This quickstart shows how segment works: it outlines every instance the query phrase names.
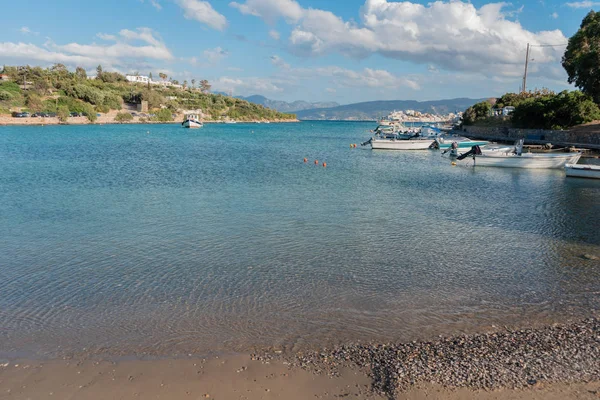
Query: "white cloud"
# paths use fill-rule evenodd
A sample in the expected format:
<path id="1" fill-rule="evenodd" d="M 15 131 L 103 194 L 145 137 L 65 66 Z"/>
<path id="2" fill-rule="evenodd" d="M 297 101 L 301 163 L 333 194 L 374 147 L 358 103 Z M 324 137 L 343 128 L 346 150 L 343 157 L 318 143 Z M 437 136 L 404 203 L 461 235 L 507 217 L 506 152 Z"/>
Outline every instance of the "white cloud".
<path id="1" fill-rule="evenodd" d="M 266 21 L 271 24 L 275 23 L 278 18 L 283 17 L 289 22 L 297 22 L 302 16 L 304 11 L 300 5 L 294 0 L 247 0 L 242 4 L 235 2 L 231 2 L 230 6 L 236 8 L 243 14 L 258 16 L 262 18 Z"/>
<path id="2" fill-rule="evenodd" d="M 280 35 L 278 31 L 274 30 L 270 30 L 269 32 L 269 36 L 275 40 L 279 40 L 280 39 Z"/>
<path id="3" fill-rule="evenodd" d="M 304 56 L 318 56 L 339 53 L 350 57 L 361 58 L 376 54 L 391 58 L 433 65 L 445 69 L 464 71 L 486 71 L 491 75 L 510 73 L 521 68 L 527 43 L 536 44 L 553 44 L 566 43 L 567 39 L 560 30 L 533 32 L 527 30 L 517 21 L 510 20 L 510 16 L 518 14 L 522 9 L 507 11 L 509 3 L 491 3 L 478 8 L 469 2 L 454 0 L 449 2 L 437 1 L 424 5 L 407 1 L 402 2 L 383 0 L 366 0 L 360 11 L 360 23 L 346 21 L 329 11 L 301 7 L 295 0 L 281 2 L 274 0 L 247 0 L 242 4 L 231 4 L 244 13 L 259 16 L 269 23 L 281 16 L 294 26 L 289 39 L 289 51 Z M 564 50 L 560 48 L 536 48 L 536 63 L 558 63 Z"/>
<path id="4" fill-rule="evenodd" d="M 194 0 L 176 0 L 176 2 L 184 11 L 184 18 L 196 20 L 222 32 L 227 26 L 227 20 L 225 16 L 214 10 L 210 3 L 206 1 Z"/>
<path id="5" fill-rule="evenodd" d="M 385 70 L 379 69 L 364 68 L 364 70 L 356 71 L 336 66 L 332 66 L 311 68 L 294 68 L 278 56 L 271 56 L 271 63 L 281 69 L 280 78 L 282 80 L 295 81 L 312 80 L 316 77 L 326 78 L 331 82 L 336 84 L 341 87 L 349 87 L 374 88 L 390 90 L 401 88 L 405 88 L 417 90 L 421 87 L 416 80 L 407 77 L 397 76 Z"/>
<path id="6" fill-rule="evenodd" d="M 219 62 L 221 60 L 229 55 L 229 53 L 221 48 L 222 47 L 218 47 L 213 49 L 208 49 L 203 52 L 204 57 L 210 64 L 214 64 Z"/>
<path id="7" fill-rule="evenodd" d="M 566 3 L 566 6 L 573 8 L 592 8 L 600 5 L 600 2 L 586 1 L 580 1 L 578 2 L 570 2 Z"/>
<path id="8" fill-rule="evenodd" d="M 227 70 L 230 71 L 240 72 L 245 71 L 241 68 L 237 67 L 227 67 Z"/>
<path id="9" fill-rule="evenodd" d="M 291 68 L 290 64 L 286 63 L 282 58 L 276 55 L 274 55 L 270 57 L 271 63 L 275 66 L 285 69 L 289 69 Z"/>
<path id="10" fill-rule="evenodd" d="M 149 0 L 149 2 L 155 9 L 160 10 L 162 9 L 162 7 L 158 0 Z M 146 1 L 144 0 L 140 0 L 141 3 L 143 3 Z"/>
<path id="11" fill-rule="evenodd" d="M 62 63 L 69 66 L 79 66 L 91 68 L 101 64 L 107 69 L 120 70 L 121 68 L 128 69 L 146 69 L 150 67 L 147 60 L 156 60 L 167 61 L 173 59 L 173 55 L 159 37 L 150 28 L 139 28 L 135 31 L 124 29 L 118 35 L 98 34 L 99 38 L 116 42 L 107 45 L 97 44 L 82 44 L 74 42 L 62 45 L 50 41 L 46 42 L 43 48 L 30 43 L 14 43 L 8 42 L 0 43 L 0 53 L 3 57 L 23 62 Z"/>
<path id="12" fill-rule="evenodd" d="M 103 40 L 112 41 L 117 41 L 117 37 L 114 35 L 106 34 L 102 33 L 98 33 L 96 36 L 101 39 Z"/>
<path id="13" fill-rule="evenodd" d="M 32 35 L 37 35 L 40 33 L 38 32 L 31 31 L 30 27 L 24 26 L 20 28 L 19 31 L 20 32 L 25 35 L 34 34 Z"/>
<path id="14" fill-rule="evenodd" d="M 552 17 L 550 18 L 557 19 L 558 19 L 559 16 L 557 12 L 553 12 L 550 16 Z"/>
<path id="15" fill-rule="evenodd" d="M 276 79 L 252 77 L 239 78 L 235 78 L 224 76 L 212 82 L 213 90 L 236 94 L 274 93 L 279 93 L 285 91 L 280 85 L 280 81 Z"/>
<path id="16" fill-rule="evenodd" d="M 334 88 L 326 88 L 326 92 L 328 93 L 332 93 L 333 94 L 337 92 L 338 91 Z"/>

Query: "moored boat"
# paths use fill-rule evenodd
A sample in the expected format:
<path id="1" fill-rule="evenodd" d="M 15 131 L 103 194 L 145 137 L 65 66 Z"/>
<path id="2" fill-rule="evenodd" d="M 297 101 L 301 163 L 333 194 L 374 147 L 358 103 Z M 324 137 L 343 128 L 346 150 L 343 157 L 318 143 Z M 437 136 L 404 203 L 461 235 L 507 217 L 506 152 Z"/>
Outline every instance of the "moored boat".
<path id="1" fill-rule="evenodd" d="M 419 139 L 401 139 L 399 140 L 395 139 L 375 138 L 375 137 L 370 140 L 370 142 L 372 149 L 387 150 L 425 150 L 429 148 L 433 142 L 433 140 Z"/>
<path id="2" fill-rule="evenodd" d="M 183 128 L 202 128 L 203 124 L 199 119 L 197 114 L 187 114 L 186 117 L 182 123 Z"/>
<path id="3" fill-rule="evenodd" d="M 579 164 L 575 165 L 576 164 L 565 164 L 565 170 L 566 176 L 571 177 L 575 177 L 596 179 L 600 179 L 600 166 L 592 165 Z"/>
<path id="4" fill-rule="evenodd" d="M 478 146 L 473 146 L 471 150 L 455 158 L 460 161 L 469 157 L 473 157 L 474 166 L 489 167 L 523 168 L 532 169 L 559 169 L 565 167 L 566 164 L 576 164 L 582 154 L 581 152 L 573 153 L 554 154 L 540 153 L 522 153 L 523 143 L 522 139 L 517 142 L 516 146 L 509 151 L 489 151 L 483 150 Z"/>
<path id="5" fill-rule="evenodd" d="M 471 148 L 474 146 L 478 146 L 482 147 L 487 145 L 490 143 L 487 141 L 474 141 L 465 137 L 457 136 L 440 136 L 435 139 L 435 146 L 441 150 L 451 149 L 452 143 L 456 142 L 459 149 L 460 148 Z"/>

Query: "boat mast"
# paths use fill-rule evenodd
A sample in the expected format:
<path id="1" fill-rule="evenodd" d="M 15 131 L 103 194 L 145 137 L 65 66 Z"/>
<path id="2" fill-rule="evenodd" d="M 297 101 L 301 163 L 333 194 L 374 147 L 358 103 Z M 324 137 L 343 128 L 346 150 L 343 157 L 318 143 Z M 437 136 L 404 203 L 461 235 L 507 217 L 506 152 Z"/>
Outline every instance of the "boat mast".
<path id="1" fill-rule="evenodd" d="M 522 93 L 525 93 L 526 91 L 526 87 L 527 75 L 529 56 L 530 49 L 530 45 L 528 42 L 527 47 L 526 54 L 525 69 L 523 78 Z"/>

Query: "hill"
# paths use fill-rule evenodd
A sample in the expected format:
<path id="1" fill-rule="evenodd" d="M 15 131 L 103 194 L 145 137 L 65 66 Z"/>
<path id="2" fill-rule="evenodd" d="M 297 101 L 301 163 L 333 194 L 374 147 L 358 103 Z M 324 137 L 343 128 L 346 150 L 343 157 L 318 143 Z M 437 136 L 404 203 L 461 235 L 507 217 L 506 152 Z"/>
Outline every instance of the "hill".
<path id="1" fill-rule="evenodd" d="M 79 68 L 74 72 L 69 71 L 63 64 L 57 64 L 47 70 L 40 67 L 5 67 L 1 73 L 8 76 L 9 82 L 0 82 L 0 114 L 8 114 L 12 111 L 28 111 L 32 113 L 57 113 L 64 116 L 70 113 L 83 114 L 93 123 L 99 113 L 106 114 L 111 112 L 130 109 L 130 105 L 139 104 L 143 101 L 148 103 L 148 119 L 160 122 L 173 121 L 173 114 L 179 114 L 188 110 L 201 110 L 204 119 L 216 121 L 230 119 L 241 121 L 274 120 L 295 120 L 295 115 L 282 113 L 245 100 L 211 93 L 194 88 L 160 84 L 154 85 L 128 82 L 123 75 L 113 72 L 105 72 L 99 66 L 97 76 L 90 79 L 83 68 Z"/>
<path id="2" fill-rule="evenodd" d="M 237 97 L 253 103 L 258 104 L 280 112 L 295 112 L 308 109 L 325 108 L 330 108 L 339 106 L 339 103 L 333 102 L 312 102 L 300 101 L 288 102 L 269 99 L 261 95 L 251 95 L 253 96 L 241 97 Z"/>
<path id="3" fill-rule="evenodd" d="M 423 113 L 438 114 L 442 115 L 452 112 L 462 111 L 475 104 L 481 101 L 481 99 L 458 98 L 456 99 L 425 101 L 421 102 L 413 100 L 376 101 L 357 103 L 333 107 L 302 110 L 296 113 L 299 119 L 310 120 L 374 120 L 387 115 L 394 111 L 403 110 L 414 110 Z"/>

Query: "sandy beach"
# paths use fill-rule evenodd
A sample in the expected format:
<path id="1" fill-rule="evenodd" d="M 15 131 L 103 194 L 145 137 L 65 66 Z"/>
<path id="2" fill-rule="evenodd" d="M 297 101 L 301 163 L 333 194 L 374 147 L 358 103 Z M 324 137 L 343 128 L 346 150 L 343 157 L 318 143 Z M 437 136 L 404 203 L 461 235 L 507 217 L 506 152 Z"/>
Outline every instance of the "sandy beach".
<path id="1" fill-rule="evenodd" d="M 378 399 L 596 399 L 600 398 L 599 324 L 597 320 L 589 319 L 578 323 L 495 333 L 455 336 L 434 341 L 379 345 L 354 344 L 310 353 L 283 354 L 279 351 L 248 355 L 228 355 L 203 358 L 191 355 L 177 359 L 131 360 L 111 361 L 77 357 L 51 361 L 7 360 L 0 362 L 0 399 L 32 399 L 49 398 L 72 399 L 202 399 L 334 399 L 345 398 Z"/>
<path id="2" fill-rule="evenodd" d="M 46 362 L 18 360 L 0 364 L 0 399 L 86 399 L 90 400 L 121 399 L 160 399 L 164 400 L 197 399 L 237 400 L 282 399 L 296 400 L 313 399 L 385 399 L 389 397 L 371 392 L 369 377 L 360 371 L 346 368 L 336 377 L 315 374 L 301 369 L 291 369 L 282 361 L 269 362 L 252 361 L 250 356 L 239 355 L 208 359 L 191 358 L 182 360 L 124 361 L 120 362 L 63 360 Z M 399 394 L 396 398 L 409 400 L 440 399 L 456 400 L 461 399 L 518 399 L 527 400 L 596 399 L 600 398 L 600 382 L 571 384 L 542 384 L 523 390 L 505 389 L 490 390 L 450 389 L 432 384 L 426 384 Z"/>

